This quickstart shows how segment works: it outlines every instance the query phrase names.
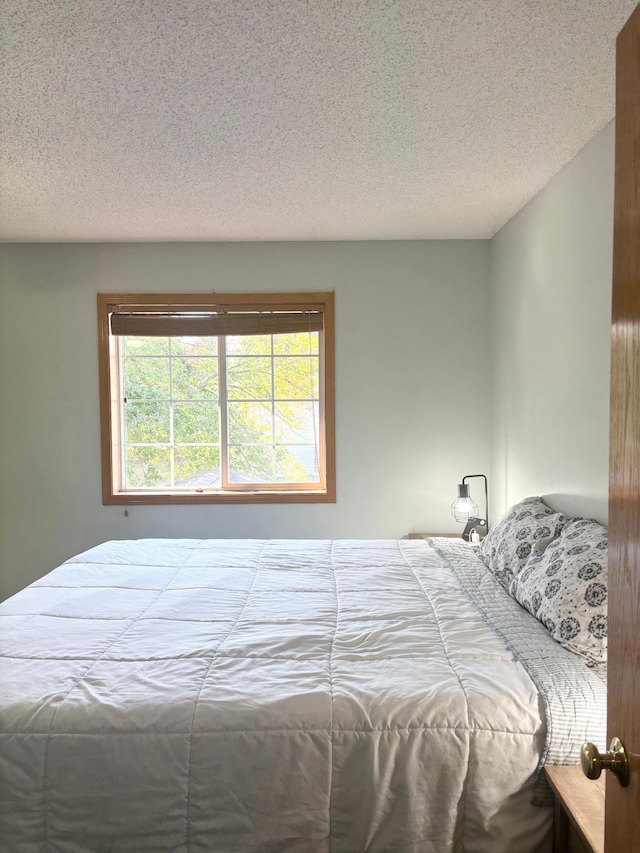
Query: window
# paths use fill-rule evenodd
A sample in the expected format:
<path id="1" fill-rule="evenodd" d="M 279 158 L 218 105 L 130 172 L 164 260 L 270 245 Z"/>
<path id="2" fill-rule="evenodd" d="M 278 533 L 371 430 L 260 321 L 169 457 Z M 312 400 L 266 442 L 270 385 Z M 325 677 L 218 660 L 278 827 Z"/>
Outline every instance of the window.
<path id="1" fill-rule="evenodd" d="M 104 504 L 251 502 L 335 502 L 333 293 L 282 294 L 125 294 L 98 294 L 98 305 L 103 491 Z"/>

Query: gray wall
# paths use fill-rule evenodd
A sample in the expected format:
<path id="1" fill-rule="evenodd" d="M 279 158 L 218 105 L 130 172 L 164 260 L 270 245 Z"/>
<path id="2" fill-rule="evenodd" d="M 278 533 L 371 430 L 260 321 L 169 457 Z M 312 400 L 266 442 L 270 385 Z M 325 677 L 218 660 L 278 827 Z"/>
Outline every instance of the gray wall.
<path id="1" fill-rule="evenodd" d="M 72 554 L 105 539 L 152 536 L 238 537 L 398 537 L 411 530 L 459 531 L 448 510 L 461 474 L 491 469 L 492 520 L 523 496 L 542 493 L 555 508 L 607 521 L 609 350 L 613 207 L 613 127 L 603 129 L 492 241 L 242 244 L 0 245 L 0 599 L 32 581 Z M 95 293 L 99 291 L 211 291 L 336 290 L 337 434 L 337 505 L 134 507 L 126 519 L 122 508 L 101 506 Z"/>
<path id="2" fill-rule="evenodd" d="M 494 521 L 504 509 L 529 494 L 545 495 L 552 506 L 566 512 L 607 521 L 609 379 L 614 165 L 614 129 L 613 122 L 594 138 L 531 202 L 498 233 L 491 243 L 491 324 L 493 389 L 492 412 L 492 492 Z"/>
<path id="3" fill-rule="evenodd" d="M 164 536 L 227 537 L 400 537 L 410 530 L 459 531 L 448 510 L 461 474 L 488 470 L 490 402 L 485 378 L 489 373 L 488 292 L 489 243 L 481 241 L 422 242 L 98 245 L 5 245 L 0 252 L 0 598 L 18 590 L 75 553 L 106 539 Z M 96 291 L 211 291 L 336 290 L 337 466 L 338 501 L 336 505 L 134 507 L 126 519 L 122 508 L 101 506 L 96 316 Z"/>

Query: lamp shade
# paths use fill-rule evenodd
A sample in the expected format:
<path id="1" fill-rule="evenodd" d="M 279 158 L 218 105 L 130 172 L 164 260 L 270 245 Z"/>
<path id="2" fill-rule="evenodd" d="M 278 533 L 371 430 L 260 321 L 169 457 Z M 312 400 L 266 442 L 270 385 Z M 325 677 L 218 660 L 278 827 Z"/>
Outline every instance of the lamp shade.
<path id="1" fill-rule="evenodd" d="M 456 521 L 461 522 L 467 521 L 469 517 L 474 517 L 478 515 L 478 506 L 469 495 L 469 487 L 466 483 L 458 484 L 458 496 L 451 506 L 451 511 Z"/>

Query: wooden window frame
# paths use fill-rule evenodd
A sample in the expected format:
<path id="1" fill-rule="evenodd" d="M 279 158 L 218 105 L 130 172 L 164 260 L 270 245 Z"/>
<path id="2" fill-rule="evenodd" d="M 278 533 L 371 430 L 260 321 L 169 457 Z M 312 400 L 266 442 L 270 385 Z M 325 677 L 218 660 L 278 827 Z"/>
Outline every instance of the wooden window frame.
<path id="1" fill-rule="evenodd" d="M 305 293 L 227 294 L 98 294 L 97 307 L 103 505 L 158 505 L 187 504 L 336 503 L 335 448 L 335 367 L 334 292 L 309 292 Z M 120 463 L 122 450 L 120 408 L 121 390 L 111 378 L 119 376 L 115 339 L 110 330 L 110 315 L 127 308 L 145 311 L 209 310 L 248 311 L 321 311 L 324 319 L 324 330 L 319 336 L 320 358 L 320 390 L 321 406 L 319 451 L 321 484 L 271 484 L 265 489 L 216 489 L 175 491 L 123 490 L 120 480 Z"/>

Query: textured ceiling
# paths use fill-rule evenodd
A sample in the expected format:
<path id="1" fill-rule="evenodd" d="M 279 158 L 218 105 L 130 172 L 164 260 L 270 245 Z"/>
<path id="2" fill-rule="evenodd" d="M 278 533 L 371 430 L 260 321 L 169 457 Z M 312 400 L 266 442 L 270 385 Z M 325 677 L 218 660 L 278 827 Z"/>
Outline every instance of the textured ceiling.
<path id="1" fill-rule="evenodd" d="M 638 0 L 218 0 L 2 0 L 2 116 L 0 145 L 1 239 L 8 241 L 262 240 L 490 237 L 614 115 L 614 38 Z"/>

